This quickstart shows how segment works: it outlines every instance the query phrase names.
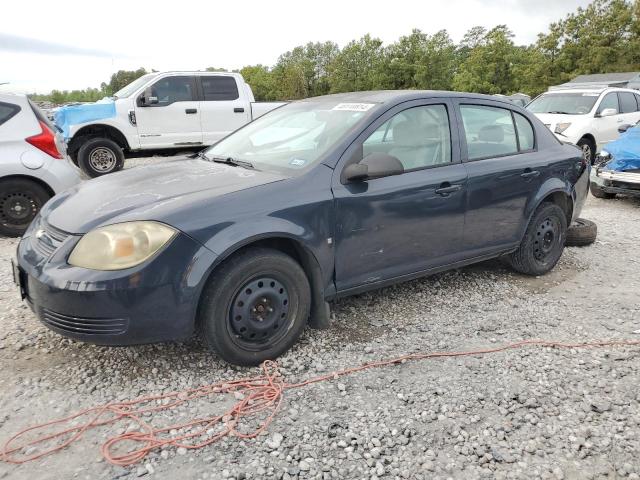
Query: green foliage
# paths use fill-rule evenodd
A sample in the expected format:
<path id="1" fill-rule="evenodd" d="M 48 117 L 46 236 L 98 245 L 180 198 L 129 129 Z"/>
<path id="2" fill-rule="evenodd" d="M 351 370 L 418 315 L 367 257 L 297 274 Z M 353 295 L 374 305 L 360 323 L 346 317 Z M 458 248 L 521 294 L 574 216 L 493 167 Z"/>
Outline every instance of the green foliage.
<path id="1" fill-rule="evenodd" d="M 470 29 L 456 46 L 445 29 L 431 35 L 416 29 L 385 47 L 380 39 L 367 35 L 340 48 L 333 42 L 312 42 L 296 47 L 280 56 L 272 68 L 262 65 L 245 66 L 240 71 L 253 90 L 256 100 L 291 100 L 330 93 L 377 89 L 426 89 L 455 90 L 495 94 L 522 92 L 534 95 L 546 90 L 548 86 L 565 82 L 580 74 L 640 71 L 640 0 L 594 0 L 591 4 L 550 25 L 547 32 L 540 34 L 533 45 L 521 46 L 514 44 L 512 31 L 504 24 L 489 30 L 479 26 Z M 120 71 L 112 75 L 109 83 L 102 83 L 101 88 L 67 92 L 53 91 L 47 95 L 34 95 L 35 99 L 46 99 L 59 103 L 73 101 L 93 101 L 112 93 L 147 72 L 141 68 L 135 71 Z M 227 71 L 226 69 L 209 67 L 207 71 Z"/>

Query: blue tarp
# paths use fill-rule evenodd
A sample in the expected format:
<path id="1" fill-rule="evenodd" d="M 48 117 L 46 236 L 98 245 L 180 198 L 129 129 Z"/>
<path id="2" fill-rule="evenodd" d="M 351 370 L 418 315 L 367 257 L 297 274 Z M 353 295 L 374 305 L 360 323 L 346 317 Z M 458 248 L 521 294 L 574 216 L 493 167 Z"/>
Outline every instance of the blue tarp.
<path id="1" fill-rule="evenodd" d="M 635 170 L 640 169 L 640 125 L 629 129 L 619 137 L 619 139 L 606 145 L 603 149 L 612 155 L 612 160 L 606 164 L 606 168 L 610 170 L 618 171 Z"/>
<path id="2" fill-rule="evenodd" d="M 72 105 L 60 107 L 55 113 L 54 120 L 57 126 L 62 130 L 65 140 L 68 140 L 70 136 L 70 126 L 72 125 L 99 120 L 116 116 L 116 110 L 114 101 L 110 99 L 106 98 L 95 103 L 79 105 Z"/>

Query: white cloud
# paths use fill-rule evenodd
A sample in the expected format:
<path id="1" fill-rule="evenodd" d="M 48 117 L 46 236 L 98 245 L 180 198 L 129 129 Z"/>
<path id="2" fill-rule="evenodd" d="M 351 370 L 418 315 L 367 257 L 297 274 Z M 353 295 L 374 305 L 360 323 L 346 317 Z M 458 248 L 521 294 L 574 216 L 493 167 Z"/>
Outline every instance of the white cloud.
<path id="1" fill-rule="evenodd" d="M 490 28 L 498 24 L 505 24 L 514 31 L 516 43 L 530 43 L 551 23 L 589 1 L 583 0 L 484 0 L 436 0 L 354 1 L 324 0 L 320 2 L 302 2 L 298 0 L 225 2 L 112 1 L 92 13 L 91 2 L 72 0 L 64 2 L 7 2 L 3 7 L 3 17 L 12 19 L 2 24 L 4 37 L 0 37 L 0 83 L 8 81 L 10 85 L 0 86 L 0 91 L 48 91 L 53 88 L 66 89 L 96 87 L 116 70 L 143 67 L 164 70 L 204 69 L 209 66 L 237 68 L 250 64 L 274 64 L 279 54 L 305 42 L 332 40 L 341 46 L 367 33 L 380 37 L 384 42 L 391 42 L 415 28 L 431 33 L 446 28 L 457 42 L 471 26 L 480 25 Z M 17 37 L 32 39 L 13 49 L 5 39 Z"/>

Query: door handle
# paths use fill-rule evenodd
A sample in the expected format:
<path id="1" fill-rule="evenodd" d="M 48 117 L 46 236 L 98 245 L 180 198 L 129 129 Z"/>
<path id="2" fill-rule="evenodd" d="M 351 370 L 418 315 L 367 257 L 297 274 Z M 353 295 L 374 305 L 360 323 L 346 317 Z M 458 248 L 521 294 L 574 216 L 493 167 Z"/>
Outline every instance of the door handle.
<path id="1" fill-rule="evenodd" d="M 197 113 L 197 109 L 193 108 L 187 108 L 186 110 L 185 108 L 185 113 L 188 114 L 193 114 Z"/>
<path id="2" fill-rule="evenodd" d="M 463 186 L 459 184 L 454 184 L 452 185 L 448 183 L 450 182 L 444 182 L 439 188 L 435 190 L 435 193 L 442 196 L 447 196 L 450 194 L 460 190 Z"/>
<path id="3" fill-rule="evenodd" d="M 243 107 L 235 107 L 234 109 L 234 113 L 243 113 L 245 111 Z"/>
<path id="4" fill-rule="evenodd" d="M 536 170 L 532 170 L 528 168 L 520 175 L 520 176 L 524 178 L 529 178 L 536 177 L 540 175 L 540 172 Z"/>

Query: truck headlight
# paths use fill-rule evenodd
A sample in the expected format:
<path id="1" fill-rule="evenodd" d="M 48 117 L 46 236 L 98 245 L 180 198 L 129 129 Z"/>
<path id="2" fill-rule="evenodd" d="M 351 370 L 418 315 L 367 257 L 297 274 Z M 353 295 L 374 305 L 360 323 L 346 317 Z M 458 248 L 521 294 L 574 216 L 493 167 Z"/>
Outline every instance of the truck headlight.
<path id="1" fill-rule="evenodd" d="M 175 237 L 178 231 L 162 223 L 151 221 L 136 221 L 110 225 L 93 230 L 83 236 L 74 248 L 68 260 L 69 264 L 80 267 L 97 270 L 119 270 L 129 268 L 144 262 Z"/>
<path id="2" fill-rule="evenodd" d="M 555 133 L 561 134 L 572 125 L 570 124 L 572 123 L 568 122 L 566 123 L 558 123 L 555 128 Z"/>

